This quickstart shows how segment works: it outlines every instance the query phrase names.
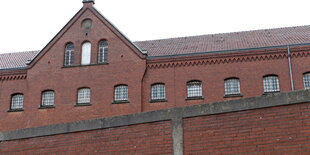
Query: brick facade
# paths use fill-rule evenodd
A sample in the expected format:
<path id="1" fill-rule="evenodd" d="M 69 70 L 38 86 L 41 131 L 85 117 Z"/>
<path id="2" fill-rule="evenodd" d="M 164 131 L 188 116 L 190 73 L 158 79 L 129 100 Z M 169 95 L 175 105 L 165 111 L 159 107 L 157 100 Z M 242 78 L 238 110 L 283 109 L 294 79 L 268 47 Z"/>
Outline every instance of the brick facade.
<path id="1" fill-rule="evenodd" d="M 263 76 L 271 74 L 278 75 L 281 93 L 291 91 L 290 77 L 288 65 L 288 46 L 274 47 L 265 47 L 254 49 L 245 49 L 238 51 L 173 56 L 167 57 L 149 57 L 145 55 L 94 8 L 92 3 L 84 3 L 83 7 L 51 41 L 32 61 L 25 69 L 6 69 L 0 71 L 0 116 L 1 120 L 0 131 L 6 131 L 55 124 L 137 113 L 150 111 L 227 100 L 258 96 L 263 95 Z M 293 82 L 296 90 L 304 89 L 303 78 L 303 73 L 310 71 L 309 53 L 310 49 L 309 45 L 295 45 L 289 47 L 292 60 Z M 236 77 L 240 79 L 240 88 L 242 96 L 224 98 L 224 80 L 231 77 Z M 187 100 L 186 83 L 192 80 L 200 80 L 202 84 L 202 91 L 203 99 L 193 100 Z M 119 104 L 113 104 L 114 96 L 114 87 L 120 84 L 128 84 L 128 93 L 129 103 Z M 151 86 L 155 83 L 165 83 L 165 93 L 167 101 L 150 103 L 151 93 Z M 38 109 L 41 102 L 41 95 L 43 90 L 53 90 L 55 94 L 55 108 Z M 75 106 L 77 101 L 77 89 L 87 87 L 91 89 L 91 106 Z M 103 39 L 107 40 L 109 44 L 108 57 L 108 63 L 97 64 L 98 52 L 98 42 Z M 23 111 L 13 112 L 8 112 L 11 101 L 11 94 L 24 93 Z M 87 41 L 92 44 L 91 65 L 81 65 L 81 52 L 82 44 Z M 75 44 L 74 62 L 73 66 L 64 66 L 64 55 L 65 47 L 68 42 Z M 85 31 L 81 26 L 83 19 L 92 19 L 93 25 L 91 29 Z"/>

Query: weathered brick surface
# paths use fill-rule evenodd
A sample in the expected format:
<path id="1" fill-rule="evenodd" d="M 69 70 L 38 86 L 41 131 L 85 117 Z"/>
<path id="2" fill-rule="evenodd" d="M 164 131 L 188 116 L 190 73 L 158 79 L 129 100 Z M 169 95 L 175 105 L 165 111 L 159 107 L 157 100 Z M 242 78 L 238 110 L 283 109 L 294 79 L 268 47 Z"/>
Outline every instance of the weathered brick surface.
<path id="1" fill-rule="evenodd" d="M 37 154 L 121 154 L 172 154 L 172 152 L 171 121 L 165 121 L 161 122 L 151 123 L 136 125 L 119 127 L 99 130 L 89 131 L 74 133 L 50 136 L 12 141 L 0 142 L 0 154 Z"/>
<path id="2" fill-rule="evenodd" d="M 310 103 L 302 104 L 260 109 L 223 114 L 189 118 L 184 119 L 184 148 L 185 154 L 310 154 Z"/>

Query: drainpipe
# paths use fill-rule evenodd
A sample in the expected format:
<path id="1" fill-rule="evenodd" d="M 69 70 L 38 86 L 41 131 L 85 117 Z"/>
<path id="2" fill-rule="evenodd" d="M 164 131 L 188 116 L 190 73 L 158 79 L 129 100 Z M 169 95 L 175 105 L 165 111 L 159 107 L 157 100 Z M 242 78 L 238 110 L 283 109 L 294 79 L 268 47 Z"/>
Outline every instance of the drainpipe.
<path id="1" fill-rule="evenodd" d="M 291 90 L 294 91 L 294 86 L 292 72 L 291 57 L 290 50 L 290 46 L 287 46 L 288 56 L 289 69 L 290 77 L 291 86 Z"/>

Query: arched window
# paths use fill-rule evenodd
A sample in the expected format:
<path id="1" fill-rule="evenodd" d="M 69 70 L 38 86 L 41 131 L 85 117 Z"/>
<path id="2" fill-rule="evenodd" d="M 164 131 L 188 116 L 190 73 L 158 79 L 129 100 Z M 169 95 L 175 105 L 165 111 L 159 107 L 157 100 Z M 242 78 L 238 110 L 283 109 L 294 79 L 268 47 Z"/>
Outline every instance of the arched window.
<path id="1" fill-rule="evenodd" d="M 101 63 L 109 61 L 107 60 L 108 52 L 108 42 L 105 40 L 103 40 L 99 42 L 98 58 L 98 63 Z"/>
<path id="2" fill-rule="evenodd" d="M 225 95 L 231 95 L 240 94 L 240 82 L 238 78 L 228 78 L 230 79 L 226 79 L 224 82 L 225 88 Z"/>
<path id="3" fill-rule="evenodd" d="M 54 106 L 54 91 L 50 90 L 46 90 L 48 91 L 43 91 L 42 94 L 42 100 L 41 105 L 42 107 L 47 106 Z"/>
<path id="4" fill-rule="evenodd" d="M 91 43 L 89 42 L 85 42 L 82 46 L 82 56 L 81 63 L 82 65 L 86 65 L 90 64 L 91 60 Z"/>
<path id="5" fill-rule="evenodd" d="M 161 83 L 156 83 L 158 84 L 153 84 L 151 88 L 151 99 L 154 100 L 158 100 L 167 98 L 165 96 L 165 84 Z"/>
<path id="6" fill-rule="evenodd" d="M 202 86 L 201 81 L 197 81 L 198 80 L 194 81 L 191 81 L 187 82 L 187 97 L 202 97 Z"/>
<path id="7" fill-rule="evenodd" d="M 83 104 L 90 103 L 90 101 L 91 93 L 90 88 L 81 88 L 79 89 L 78 90 L 78 97 L 77 104 Z"/>
<path id="8" fill-rule="evenodd" d="M 128 99 L 128 86 L 126 85 L 119 85 L 115 87 L 114 98 L 115 101 L 127 101 Z"/>
<path id="9" fill-rule="evenodd" d="M 268 76 L 264 76 L 263 79 L 264 92 L 278 92 L 280 91 L 279 84 L 278 76 L 276 75 L 266 75 Z"/>
<path id="10" fill-rule="evenodd" d="M 23 109 L 23 94 L 15 94 L 11 96 L 11 105 L 10 109 L 13 110 Z"/>
<path id="11" fill-rule="evenodd" d="M 310 89 L 310 72 L 306 73 L 303 74 L 304 88 L 306 89 Z"/>
<path id="12" fill-rule="evenodd" d="M 65 57 L 64 64 L 65 66 L 72 65 L 74 62 L 74 47 L 73 43 L 68 43 L 66 46 L 65 53 Z"/>

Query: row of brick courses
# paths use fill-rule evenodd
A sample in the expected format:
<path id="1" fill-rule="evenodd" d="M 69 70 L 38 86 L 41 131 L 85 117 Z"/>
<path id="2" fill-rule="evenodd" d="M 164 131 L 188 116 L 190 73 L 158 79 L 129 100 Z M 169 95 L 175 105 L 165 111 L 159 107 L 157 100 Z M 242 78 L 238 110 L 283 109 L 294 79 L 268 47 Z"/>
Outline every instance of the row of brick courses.
<path id="1" fill-rule="evenodd" d="M 0 154 L 171 154 L 173 150 L 172 148 L 171 125 L 170 121 L 159 122 L 142 124 L 97 130 L 73 133 L 42 137 L 18 140 L 14 141 L 6 141 L 0 143 Z"/>
<path id="2" fill-rule="evenodd" d="M 202 152 L 212 154 L 272 154 L 291 153 L 310 154 L 310 103 L 305 104 L 301 104 L 261 109 L 260 109 L 230 113 L 190 118 L 184 119 L 184 150 L 185 154 L 201 154 Z"/>

